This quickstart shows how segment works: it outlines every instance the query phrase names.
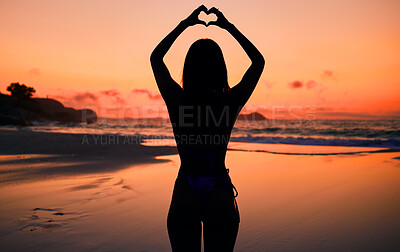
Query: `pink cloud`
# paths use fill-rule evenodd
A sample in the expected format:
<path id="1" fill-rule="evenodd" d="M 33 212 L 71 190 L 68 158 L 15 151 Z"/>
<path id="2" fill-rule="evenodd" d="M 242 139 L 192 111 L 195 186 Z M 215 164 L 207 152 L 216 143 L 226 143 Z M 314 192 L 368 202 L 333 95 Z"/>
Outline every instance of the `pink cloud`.
<path id="1" fill-rule="evenodd" d="M 138 94 L 143 94 L 147 95 L 147 97 L 151 100 L 161 100 L 162 98 L 160 94 L 149 90 L 146 88 L 137 88 L 132 90 L 131 93 Z"/>
<path id="2" fill-rule="evenodd" d="M 119 91 L 115 89 L 113 89 L 109 90 L 101 91 L 100 93 L 107 96 L 119 96 L 120 94 L 120 92 Z"/>
<path id="3" fill-rule="evenodd" d="M 270 89 L 273 85 L 274 84 L 268 81 L 264 80 L 262 82 L 267 89 Z"/>
<path id="4" fill-rule="evenodd" d="M 117 96 L 115 96 L 115 102 L 118 104 L 122 105 L 127 104 L 125 100 Z"/>
<path id="5" fill-rule="evenodd" d="M 336 76 L 335 76 L 333 72 L 334 71 L 327 70 L 323 71 L 323 72 L 321 76 L 324 80 L 325 79 L 337 80 Z"/>
<path id="6" fill-rule="evenodd" d="M 311 80 L 307 82 L 306 85 L 307 89 L 311 89 L 316 87 L 318 85 L 315 81 Z"/>
<path id="7" fill-rule="evenodd" d="M 125 100 L 124 99 L 119 96 L 121 96 L 119 91 L 115 89 L 110 89 L 112 90 L 108 90 L 100 91 L 100 95 L 101 94 L 105 96 L 112 97 L 112 100 L 113 98 L 115 104 L 123 105 L 127 104 Z"/>
<path id="8" fill-rule="evenodd" d="M 295 89 L 303 87 L 303 82 L 299 81 L 294 81 L 288 84 L 290 88 Z"/>
<path id="9" fill-rule="evenodd" d="M 72 99 L 78 102 L 83 102 L 88 101 L 97 102 L 98 98 L 97 95 L 94 94 L 89 92 L 85 92 L 83 93 L 79 93 L 73 96 Z"/>

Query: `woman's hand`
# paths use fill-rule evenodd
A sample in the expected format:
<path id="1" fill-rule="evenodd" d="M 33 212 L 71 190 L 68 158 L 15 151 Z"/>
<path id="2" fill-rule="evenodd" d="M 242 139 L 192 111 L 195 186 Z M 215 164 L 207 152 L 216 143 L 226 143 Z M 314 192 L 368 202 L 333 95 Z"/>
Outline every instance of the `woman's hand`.
<path id="1" fill-rule="evenodd" d="M 215 21 L 210 21 L 207 25 L 207 26 L 211 25 L 215 25 L 223 29 L 227 29 L 232 25 L 225 17 L 222 13 L 222 12 L 217 9 L 218 8 L 213 7 L 209 10 L 205 12 L 208 14 L 212 13 L 215 14 L 217 16 L 217 20 Z"/>
<path id="2" fill-rule="evenodd" d="M 201 5 L 190 14 L 187 18 L 183 20 L 183 24 L 184 23 L 188 26 L 192 26 L 198 24 L 202 24 L 206 26 L 208 25 L 203 21 L 201 19 L 200 21 L 198 17 L 201 11 L 207 12 L 207 8 L 203 5 Z"/>

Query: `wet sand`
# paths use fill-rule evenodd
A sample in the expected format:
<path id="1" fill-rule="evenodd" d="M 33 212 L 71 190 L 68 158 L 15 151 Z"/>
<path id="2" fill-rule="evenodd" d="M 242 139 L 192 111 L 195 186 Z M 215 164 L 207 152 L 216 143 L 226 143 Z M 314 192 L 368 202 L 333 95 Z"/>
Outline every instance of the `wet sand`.
<path id="1" fill-rule="evenodd" d="M 83 135 L 0 131 L 0 251 L 170 251 L 166 225 L 166 219 L 173 186 L 179 165 L 179 158 L 174 147 L 145 146 L 138 144 L 94 144 L 82 144 Z M 325 147 L 321 148 L 289 145 L 267 145 L 237 144 L 227 155 L 227 164 L 233 181 L 239 192 L 238 201 L 241 218 L 240 228 L 235 251 L 399 251 L 400 223 L 400 153 L 367 148 Z"/>
<path id="2" fill-rule="evenodd" d="M 178 153 L 175 147 L 167 146 L 159 147 L 155 146 L 149 147 L 141 145 L 142 139 L 134 136 L 74 134 L 33 132 L 26 130 L 13 131 L 5 130 L 0 130 L 0 164 L 2 165 L 0 169 L 0 189 L 3 185 L 10 184 L 32 182 L 38 180 L 58 178 L 79 175 L 100 173 L 124 169 L 133 165 L 162 162 L 154 158 L 158 156 Z"/>

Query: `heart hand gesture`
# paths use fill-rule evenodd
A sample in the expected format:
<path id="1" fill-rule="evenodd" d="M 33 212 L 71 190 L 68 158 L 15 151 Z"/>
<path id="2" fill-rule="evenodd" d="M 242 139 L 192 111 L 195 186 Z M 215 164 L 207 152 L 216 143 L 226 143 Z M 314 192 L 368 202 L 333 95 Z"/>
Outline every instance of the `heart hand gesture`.
<path id="1" fill-rule="evenodd" d="M 215 25 L 226 30 L 231 24 L 225 17 L 217 8 L 213 7 L 212 8 L 208 10 L 203 4 L 196 9 L 184 20 L 182 21 L 188 26 L 192 26 L 197 24 L 201 24 L 206 26 L 207 27 L 210 25 Z M 214 14 L 218 17 L 216 21 L 211 21 L 207 23 L 204 21 L 199 19 L 198 17 L 199 15 L 202 11 L 208 15 L 210 14 Z"/>
<path id="2" fill-rule="evenodd" d="M 213 7 L 212 8 L 204 12 L 208 13 L 206 14 L 210 14 L 212 13 L 216 15 L 217 16 L 217 20 L 215 21 L 211 21 L 205 26 L 214 25 L 215 25 L 223 29 L 227 29 L 231 24 L 225 17 L 222 12 L 217 9 L 218 8 Z"/>
<path id="3" fill-rule="evenodd" d="M 207 13 L 207 8 L 203 5 L 201 5 L 190 14 L 184 21 L 185 22 L 187 26 L 192 26 L 198 24 L 202 24 L 206 26 L 207 26 L 206 22 L 203 21 L 198 19 L 199 14 L 203 11 Z"/>

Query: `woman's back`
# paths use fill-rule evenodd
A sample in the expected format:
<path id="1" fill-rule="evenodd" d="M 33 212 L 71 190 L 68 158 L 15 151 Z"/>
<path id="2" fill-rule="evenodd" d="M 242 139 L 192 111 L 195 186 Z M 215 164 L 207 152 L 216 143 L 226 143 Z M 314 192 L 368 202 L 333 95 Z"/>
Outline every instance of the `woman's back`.
<path id="1" fill-rule="evenodd" d="M 225 156 L 231 132 L 240 109 L 238 105 L 232 104 L 229 98 L 229 91 L 216 95 L 201 97 L 201 102 L 195 98 L 182 92 L 172 104 L 167 104 L 176 142 L 181 159 L 181 173 L 189 175 L 206 176 L 214 176 L 226 173 L 225 162 Z"/>

